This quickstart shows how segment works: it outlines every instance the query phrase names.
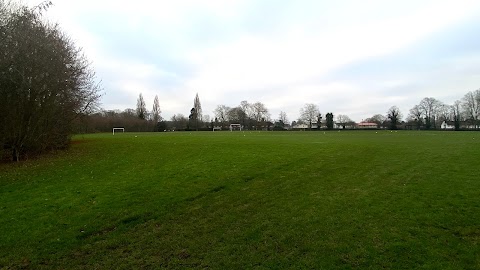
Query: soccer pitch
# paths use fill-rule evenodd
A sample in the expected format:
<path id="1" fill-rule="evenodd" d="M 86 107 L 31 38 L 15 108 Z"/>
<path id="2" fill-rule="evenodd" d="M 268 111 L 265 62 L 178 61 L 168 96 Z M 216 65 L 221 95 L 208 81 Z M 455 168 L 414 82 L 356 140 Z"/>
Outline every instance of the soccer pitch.
<path id="1" fill-rule="evenodd" d="M 19 164 L 0 164 L 0 268 L 64 268 L 73 269 L 98 268 L 212 268 L 216 269 L 283 268 L 343 269 L 356 268 L 382 268 L 471 269 L 480 268 L 480 178 L 479 174 L 480 132 L 346 131 L 318 132 L 246 132 L 191 132 L 96 134 L 75 136 L 70 150 Z"/>

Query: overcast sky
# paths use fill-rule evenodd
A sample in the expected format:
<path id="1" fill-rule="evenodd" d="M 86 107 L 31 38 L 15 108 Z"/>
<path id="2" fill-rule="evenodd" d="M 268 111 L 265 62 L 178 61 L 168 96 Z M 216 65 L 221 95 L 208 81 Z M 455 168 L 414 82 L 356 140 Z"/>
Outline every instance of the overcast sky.
<path id="1" fill-rule="evenodd" d="M 480 1 L 438 1 L 337 0 L 333 1 L 229 0 L 210 1 L 206 0 L 131 1 L 97 0 L 52 0 L 54 6 L 45 14 L 50 21 L 59 23 L 62 29 L 81 47 L 90 60 L 104 89 L 102 108 L 109 109 L 135 108 L 138 95 L 142 93 L 150 111 L 155 94 L 159 97 L 163 117 L 168 119 L 174 114 L 181 113 L 188 116 L 196 93 L 199 94 L 204 113 L 212 116 L 216 105 L 223 104 L 232 107 L 239 105 L 242 100 L 263 102 L 269 110 L 273 119 L 277 119 L 280 111 L 285 111 L 290 121 L 298 118 L 300 109 L 306 103 L 313 103 L 319 106 L 321 113 L 346 114 L 357 122 L 378 113 L 383 114 L 393 105 L 398 106 L 406 117 L 410 108 L 425 97 L 434 97 L 446 103 L 453 103 L 467 92 L 480 88 Z M 28 5 L 35 5 L 41 1 L 27 0 Z"/>

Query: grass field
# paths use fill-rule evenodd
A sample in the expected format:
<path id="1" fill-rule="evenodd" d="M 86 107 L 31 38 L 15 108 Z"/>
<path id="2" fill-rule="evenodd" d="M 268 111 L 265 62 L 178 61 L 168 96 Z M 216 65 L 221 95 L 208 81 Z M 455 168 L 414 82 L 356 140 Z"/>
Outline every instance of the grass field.
<path id="1" fill-rule="evenodd" d="M 59 269 L 112 268 L 212 268 L 216 269 L 287 268 L 341 269 L 366 268 L 480 269 L 480 132 L 405 132 L 376 131 L 336 132 L 244 132 L 150 133 L 101 134 L 76 136 L 70 150 L 58 154 L 18 164 L 0 164 L 0 268 L 55 268 Z"/>

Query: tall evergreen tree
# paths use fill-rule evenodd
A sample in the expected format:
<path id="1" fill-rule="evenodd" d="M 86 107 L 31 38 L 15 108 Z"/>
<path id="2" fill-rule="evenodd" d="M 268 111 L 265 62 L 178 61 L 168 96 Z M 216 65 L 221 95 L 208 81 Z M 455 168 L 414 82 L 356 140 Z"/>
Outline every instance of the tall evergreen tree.
<path id="1" fill-rule="evenodd" d="M 196 130 L 198 130 L 199 122 L 203 121 L 202 120 L 202 109 L 199 97 L 197 93 L 194 100 L 193 112 L 194 112 L 193 116 L 193 120 L 195 125 Z"/>
<path id="2" fill-rule="evenodd" d="M 334 117 L 333 112 L 332 114 L 331 112 L 326 114 L 326 125 L 328 130 L 332 130 L 333 128 L 334 121 Z"/>
<path id="3" fill-rule="evenodd" d="M 154 101 L 152 110 L 152 114 L 154 127 L 154 131 L 158 130 L 157 129 L 158 123 L 162 120 L 160 114 L 161 112 L 158 97 L 156 94 Z"/>

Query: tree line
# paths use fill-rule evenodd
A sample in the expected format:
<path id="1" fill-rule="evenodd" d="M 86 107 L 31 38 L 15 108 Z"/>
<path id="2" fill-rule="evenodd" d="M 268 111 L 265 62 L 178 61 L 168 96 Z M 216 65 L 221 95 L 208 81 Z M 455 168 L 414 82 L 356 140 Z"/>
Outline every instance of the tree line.
<path id="1" fill-rule="evenodd" d="M 426 97 L 420 100 L 419 104 L 413 106 L 409 111 L 405 119 L 403 119 L 403 114 L 396 106 L 392 106 L 385 115 L 378 114 L 366 119 L 365 121 L 377 123 L 381 128 L 398 129 L 432 130 L 441 129 L 466 130 L 479 129 L 480 125 L 479 116 L 480 118 L 480 89 L 467 92 L 460 100 L 456 100 L 453 104 L 447 104 L 433 97 Z"/>
<path id="2" fill-rule="evenodd" d="M 260 101 L 251 103 L 245 100 L 236 106 L 230 107 L 223 104 L 217 105 L 213 112 L 213 117 L 202 113 L 202 108 L 198 92 L 188 116 L 181 113 L 175 114 L 169 119 L 162 119 L 158 96 L 155 96 L 152 110 L 148 111 L 145 106 L 145 102 L 141 93 L 138 98 L 136 109 L 101 111 L 87 116 L 89 120 L 82 123 L 80 132 L 106 132 L 111 131 L 112 127 L 124 127 L 129 131 L 205 130 L 211 130 L 215 127 L 227 130 L 230 124 L 240 124 L 244 129 L 251 130 L 322 129 L 350 129 L 359 128 L 359 125 L 348 116 L 343 114 L 335 115 L 331 112 L 322 115 L 318 106 L 312 103 L 306 103 L 299 111 L 300 117 L 290 123 L 287 115 L 284 111 L 280 112 L 277 118 L 273 119 L 267 107 Z M 419 104 L 413 107 L 405 119 L 403 114 L 397 106 L 391 106 L 385 114 L 376 114 L 361 121 L 376 124 L 378 129 L 440 129 L 443 122 L 449 123 L 449 127 L 457 130 L 464 129 L 474 129 L 479 127 L 480 97 L 480 90 L 468 92 L 461 100 L 455 101 L 453 105 L 448 105 L 434 98 L 428 97 L 421 100 Z"/>
<path id="3" fill-rule="evenodd" d="M 410 109 L 406 122 L 409 128 L 420 129 L 439 129 L 441 124 L 444 122 L 451 125 L 455 130 L 468 129 L 478 129 L 480 126 L 479 118 L 480 110 L 480 89 L 468 92 L 460 100 L 456 100 L 453 104 L 446 104 L 432 97 L 426 97 L 421 100 L 419 104 Z"/>
<path id="4" fill-rule="evenodd" d="M 268 128 L 273 126 L 268 109 L 263 103 L 259 102 L 250 103 L 246 101 L 242 101 L 238 106 L 232 108 L 225 105 L 218 105 L 214 111 L 214 117 L 203 113 L 201 102 L 198 93 L 195 96 L 192 107 L 189 112 L 188 116 L 181 113 L 174 114 L 170 119 L 164 119 L 161 115 L 161 111 L 158 96 L 155 96 L 152 111 L 147 110 L 144 98 L 140 92 L 137 102 L 136 110 L 128 108 L 122 111 L 118 110 L 100 110 L 94 113 L 88 115 L 84 115 L 77 123 L 77 132 L 83 133 L 98 132 L 107 132 L 112 130 L 112 127 L 123 127 L 129 131 L 155 131 L 178 130 L 211 130 L 215 127 L 226 129 L 232 123 L 238 123 L 248 129 L 259 129 Z"/>
<path id="5" fill-rule="evenodd" d="M 284 130 L 291 126 L 304 123 L 309 123 L 310 130 L 314 122 L 319 130 L 321 127 L 322 115 L 317 105 L 309 103 L 299 110 L 301 117 L 290 124 L 286 113 L 282 110 L 277 119 L 272 119 L 269 109 L 261 102 L 248 102 L 247 100 L 241 101 L 239 105 L 232 107 L 227 106 L 223 104 L 217 105 L 213 112 L 213 117 L 207 114 L 202 114 L 202 108 L 198 92 L 194 99 L 193 106 L 190 111 L 188 117 L 181 113 L 174 114 L 170 119 L 164 119 L 161 114 L 158 96 L 155 96 L 152 111 L 147 110 L 144 98 L 140 92 L 137 102 L 136 109 L 128 108 L 122 111 L 118 110 L 102 110 L 83 117 L 78 123 L 78 128 L 77 132 L 85 133 L 96 132 L 107 132 L 111 131 L 113 127 L 123 127 L 127 130 L 136 132 L 153 131 L 212 130 L 213 128 L 224 129 L 228 129 L 231 124 L 240 124 L 244 130 Z M 333 129 L 335 121 L 333 113 L 330 112 L 325 115 L 325 123 L 324 128 Z M 348 116 L 344 115 L 339 115 L 336 120 L 345 126 L 355 124 Z"/>

